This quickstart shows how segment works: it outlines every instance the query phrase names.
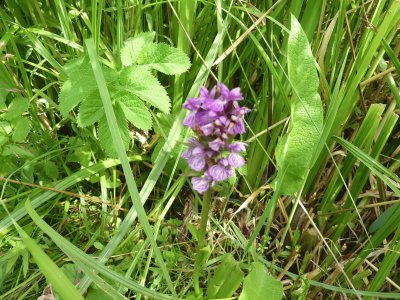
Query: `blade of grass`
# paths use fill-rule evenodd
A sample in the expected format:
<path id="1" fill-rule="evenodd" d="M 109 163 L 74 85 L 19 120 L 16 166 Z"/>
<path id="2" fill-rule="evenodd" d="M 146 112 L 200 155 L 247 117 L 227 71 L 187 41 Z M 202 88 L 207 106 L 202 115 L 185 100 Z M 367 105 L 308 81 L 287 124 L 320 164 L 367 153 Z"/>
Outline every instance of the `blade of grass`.
<path id="1" fill-rule="evenodd" d="M 165 166 L 170 156 L 171 151 L 172 151 L 181 135 L 183 128 L 182 123 L 186 115 L 186 111 L 182 110 L 181 111 L 174 122 L 169 134 L 167 140 L 157 157 L 153 167 L 145 183 L 140 192 L 140 198 L 143 205 L 146 202 Z M 230 18 L 228 17 L 224 21 L 225 26 L 225 30 L 217 34 L 210 49 L 205 59 L 205 63 L 196 77 L 188 95 L 188 98 L 197 96 L 199 90 L 206 80 L 211 70 L 211 66 L 217 55 L 219 46 L 222 42 L 226 31 L 230 23 Z M 121 241 L 136 220 L 137 214 L 133 206 L 128 213 L 121 224 L 118 231 L 104 248 L 99 256 L 98 260 L 102 263 L 106 262 L 118 246 Z M 90 283 L 89 278 L 83 278 L 81 282 L 81 288 L 87 288 Z"/>
<path id="2" fill-rule="evenodd" d="M 168 286 L 173 295 L 176 296 L 175 290 L 164 261 L 154 236 L 152 228 L 150 225 L 140 199 L 139 193 L 134 179 L 126 152 L 124 150 L 124 146 L 120 132 L 117 126 L 117 120 L 113 108 L 111 100 L 104 76 L 99 62 L 97 57 L 95 45 L 92 39 L 87 39 L 85 42 L 90 60 L 102 101 L 111 135 L 126 178 L 128 188 L 133 204 L 147 237 L 150 241 L 155 255 Z"/>
<path id="3" fill-rule="evenodd" d="M 83 264 L 115 282 L 133 290 L 135 292 L 149 297 L 152 299 L 169 300 L 181 298 L 173 297 L 156 292 L 126 278 L 102 264 L 78 248 L 63 237 L 53 229 L 45 222 L 43 221 L 33 208 L 29 200 L 25 202 L 25 208 L 29 215 L 38 227 L 52 239 L 63 252 L 73 260 Z"/>
<path id="4" fill-rule="evenodd" d="M 39 267 L 39 268 L 46 278 L 60 295 L 63 299 L 70 300 L 82 300 L 84 299 L 79 292 L 63 272 L 50 258 L 40 247 L 16 222 L 14 225 L 21 237 L 24 243 L 29 250 L 32 256 Z"/>

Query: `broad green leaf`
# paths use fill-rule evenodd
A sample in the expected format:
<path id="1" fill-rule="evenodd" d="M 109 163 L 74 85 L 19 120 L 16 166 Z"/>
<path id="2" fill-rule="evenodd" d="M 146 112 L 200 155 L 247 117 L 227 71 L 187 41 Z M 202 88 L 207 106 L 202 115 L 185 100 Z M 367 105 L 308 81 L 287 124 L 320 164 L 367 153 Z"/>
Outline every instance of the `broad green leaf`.
<path id="1" fill-rule="evenodd" d="M 123 93 L 118 93 L 113 96 L 113 100 L 117 102 L 121 107 L 124 113 L 126 118 L 136 127 L 143 130 L 147 130 L 151 129 L 152 125 L 152 118 L 150 113 L 143 101 L 136 96 L 128 92 L 121 92 Z"/>
<path id="2" fill-rule="evenodd" d="M 14 130 L 12 137 L 13 141 L 17 142 L 21 142 L 25 140 L 30 130 L 30 122 L 27 118 L 21 117 L 15 121 L 15 125 Z"/>
<path id="3" fill-rule="evenodd" d="M 105 115 L 99 120 L 98 132 L 98 136 L 101 144 L 107 154 L 114 158 L 118 157 L 117 152 L 112 141 L 111 133 Z M 121 107 L 117 104 L 114 108 L 115 114 L 117 118 L 117 126 L 120 132 L 125 150 L 125 152 L 128 148 L 130 140 L 130 134 L 128 128 L 128 124 Z"/>
<path id="4" fill-rule="evenodd" d="M 44 166 L 45 174 L 50 178 L 55 180 L 56 179 L 59 177 L 59 171 L 58 167 L 54 162 L 50 161 L 46 161 L 44 164 Z"/>
<path id="5" fill-rule="evenodd" d="M 8 111 L 4 117 L 6 119 L 10 120 L 20 116 L 28 109 L 29 105 L 29 100 L 21 96 L 18 96 L 13 99 L 8 107 Z"/>
<path id="6" fill-rule="evenodd" d="M 83 101 L 90 98 L 93 94 L 98 93 L 97 87 L 94 75 L 89 63 L 89 60 L 86 56 L 67 63 L 63 68 L 68 76 L 68 80 L 62 85 L 59 96 L 60 105 L 59 106 L 61 114 L 67 116 L 70 111 Z M 105 67 L 102 69 L 107 80 L 107 83 L 111 85 L 117 78 L 117 73 L 113 70 Z"/>
<path id="7" fill-rule="evenodd" d="M 119 83 L 121 85 L 120 88 L 130 92 L 152 105 L 160 110 L 165 113 L 169 113 L 170 105 L 170 99 L 165 89 L 159 82 L 152 74 L 148 68 L 144 66 L 133 66 L 124 68 L 120 74 Z"/>
<path id="8" fill-rule="evenodd" d="M 227 254 L 220 265 L 216 270 L 213 277 L 208 284 L 207 293 L 207 299 L 222 298 L 230 298 L 233 294 L 239 287 L 243 279 L 244 274 L 241 270 L 237 261 L 233 258 L 232 254 Z"/>
<path id="9" fill-rule="evenodd" d="M 323 113 L 321 100 L 318 93 L 319 81 L 312 52 L 306 36 L 298 21 L 292 15 L 291 22 L 291 30 L 289 35 L 288 52 L 288 76 L 293 89 L 293 97 L 291 107 L 291 115 L 289 132 L 278 141 L 276 152 L 276 160 L 279 173 L 277 180 L 283 180 L 281 192 L 287 195 L 292 194 L 298 191 L 304 183 L 309 170 L 312 164 L 314 154 L 314 150 L 319 141 L 323 126 Z"/>
<path id="10" fill-rule="evenodd" d="M 243 288 L 242 292 L 239 297 L 239 300 L 252 300 L 257 299 L 280 300 L 283 298 L 284 292 L 282 285 L 279 281 L 267 273 L 263 264 L 259 262 L 254 262 L 254 268 L 244 280 Z"/>
<path id="11" fill-rule="evenodd" d="M 190 62 L 188 56 L 182 50 L 175 48 L 163 43 L 156 44 L 152 43 L 145 46 L 140 54 L 138 58 L 138 64 L 142 65 L 146 65 L 168 75 L 179 74 L 184 72 L 188 70 L 190 66 Z"/>
<path id="12" fill-rule="evenodd" d="M 83 101 L 79 108 L 79 112 L 77 122 L 78 120 L 78 126 L 82 127 L 86 127 L 92 125 L 96 122 L 100 120 L 104 115 L 104 111 L 101 99 L 100 98 L 99 93 L 96 91 L 91 94 L 85 101 Z"/>
<path id="13" fill-rule="evenodd" d="M 152 44 L 153 40 L 154 40 L 155 34 L 154 32 L 143 32 L 134 37 L 129 39 L 125 42 L 124 46 L 121 50 L 121 61 L 124 66 L 129 66 L 137 62 L 139 55 L 141 52 L 144 46 L 148 44 Z"/>
<path id="14" fill-rule="evenodd" d="M 82 101 L 88 97 L 97 90 L 93 72 L 90 67 L 89 60 L 85 57 L 83 57 L 72 61 L 68 63 L 63 67 L 69 79 L 65 81 L 61 88 L 59 96 L 59 100 L 60 104 L 59 107 L 62 115 L 67 116 L 69 112 L 75 107 Z"/>
<path id="15" fill-rule="evenodd" d="M 24 243 L 29 250 L 40 270 L 46 278 L 52 285 L 56 291 L 63 299 L 68 300 L 75 300 L 84 299 L 75 287 L 69 280 L 68 278 L 57 266 L 47 255 L 35 241 L 31 238 L 28 235 L 22 228 L 15 223 L 15 226 L 19 233 Z"/>

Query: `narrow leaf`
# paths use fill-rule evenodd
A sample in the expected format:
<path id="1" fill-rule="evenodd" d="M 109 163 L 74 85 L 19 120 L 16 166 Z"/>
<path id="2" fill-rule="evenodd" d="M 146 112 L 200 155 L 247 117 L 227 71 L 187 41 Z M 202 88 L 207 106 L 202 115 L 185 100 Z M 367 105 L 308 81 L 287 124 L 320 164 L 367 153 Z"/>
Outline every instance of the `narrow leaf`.
<path id="1" fill-rule="evenodd" d="M 138 64 L 142 65 L 146 65 L 163 73 L 170 75 L 179 74 L 184 72 L 188 70 L 190 66 L 189 58 L 186 53 L 179 49 L 175 48 L 163 43 L 155 44 L 154 43 L 145 46 L 140 54 L 138 58 Z"/>
<path id="2" fill-rule="evenodd" d="M 68 300 L 75 300 L 84 299 L 75 287 L 69 280 L 68 278 L 58 267 L 46 254 L 36 242 L 31 238 L 28 235 L 22 228 L 15 223 L 15 226 L 21 237 L 25 245 L 29 250 L 40 270 L 46 278 L 52 285 L 57 292 L 63 299 Z"/>
<path id="3" fill-rule="evenodd" d="M 113 110 L 109 92 L 106 83 L 100 64 L 98 60 L 94 42 L 91 38 L 87 40 L 85 40 L 94 73 L 105 111 L 108 124 L 109 124 L 111 133 L 112 141 L 115 145 L 116 151 L 121 162 L 129 192 L 135 209 L 144 231 L 151 244 L 156 259 L 160 267 L 165 280 L 174 297 L 177 298 L 176 292 L 168 271 L 154 236 L 153 230 L 148 220 L 147 216 L 140 198 L 136 183 L 132 173 L 128 158 L 124 149 L 124 143 L 121 134 L 115 126 L 117 122 L 117 115 Z"/>
<path id="4" fill-rule="evenodd" d="M 289 132 L 282 138 L 278 141 L 276 152 L 276 159 L 279 172 L 278 179 L 283 180 L 281 193 L 285 194 L 292 194 L 300 189 L 304 182 L 311 166 L 314 154 L 314 150 L 319 141 L 323 126 L 323 115 L 321 99 L 318 93 L 319 81 L 315 66 L 315 62 L 306 36 L 299 23 L 293 15 L 291 21 L 291 30 L 289 35 L 288 52 L 288 71 L 289 79 L 293 89 L 293 98 L 291 106 L 291 118 Z"/>

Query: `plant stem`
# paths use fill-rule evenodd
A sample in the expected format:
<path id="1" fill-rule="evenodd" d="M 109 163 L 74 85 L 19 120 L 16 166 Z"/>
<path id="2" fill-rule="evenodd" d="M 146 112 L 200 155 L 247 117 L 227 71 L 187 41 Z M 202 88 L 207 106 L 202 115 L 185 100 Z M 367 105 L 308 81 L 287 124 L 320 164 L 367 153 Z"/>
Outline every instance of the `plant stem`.
<path id="1" fill-rule="evenodd" d="M 200 286 L 199 281 L 201 267 L 203 266 L 203 260 L 202 249 L 206 246 L 206 242 L 205 238 L 208 218 L 211 202 L 211 191 L 209 190 L 204 193 L 200 224 L 200 228 L 198 232 L 198 244 L 194 268 L 193 279 L 195 292 L 197 296 L 201 296 Z"/>

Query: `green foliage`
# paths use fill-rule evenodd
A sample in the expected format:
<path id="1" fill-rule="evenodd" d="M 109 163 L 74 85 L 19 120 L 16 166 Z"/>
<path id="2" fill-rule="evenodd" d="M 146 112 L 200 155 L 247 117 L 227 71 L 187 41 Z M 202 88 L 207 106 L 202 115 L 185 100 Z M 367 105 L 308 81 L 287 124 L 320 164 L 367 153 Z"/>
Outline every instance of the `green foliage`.
<path id="1" fill-rule="evenodd" d="M 112 98 L 113 105 L 118 121 L 118 126 L 124 141 L 125 151 L 129 148 L 129 135 L 128 122 L 140 129 L 147 130 L 152 129 L 152 120 L 150 112 L 145 102 L 165 113 L 169 113 L 171 102 L 165 89 L 153 74 L 151 68 L 167 74 L 178 74 L 184 72 L 191 66 L 187 55 L 180 50 L 165 44 L 159 44 L 153 43 L 154 33 L 144 33 L 127 41 L 121 51 L 121 60 L 124 67 L 118 72 L 110 68 L 103 66 L 102 71 Z M 101 145 L 109 155 L 115 157 L 116 153 L 110 137 L 107 123 L 105 123 L 105 114 L 93 72 L 90 66 L 88 58 L 85 56 L 65 64 L 64 70 L 69 79 L 63 83 L 59 96 L 60 108 L 62 115 L 67 116 L 70 111 L 79 105 L 79 111 L 77 121 L 79 127 L 86 127 L 98 123 L 98 132 Z"/>
<path id="2" fill-rule="evenodd" d="M 233 258 L 232 254 L 226 254 L 226 255 L 216 270 L 215 270 L 214 275 L 210 280 L 208 284 L 207 293 L 207 299 L 229 298 L 232 297 L 233 293 L 238 289 L 242 282 L 244 274 L 241 270 L 237 261 Z"/>
<path id="3" fill-rule="evenodd" d="M 321 99 L 318 93 L 319 81 L 316 70 L 315 63 L 307 37 L 296 18 L 292 15 L 291 20 L 291 30 L 289 35 L 288 52 L 288 76 L 293 89 L 293 98 L 291 106 L 291 116 L 289 131 L 286 135 L 279 140 L 276 149 L 276 156 L 277 166 L 279 171 L 278 180 L 282 180 L 282 187 L 280 191 L 283 194 L 289 195 L 298 191 L 304 183 L 309 170 L 311 166 L 315 148 L 319 141 L 323 125 L 323 116 Z"/>
<path id="4" fill-rule="evenodd" d="M 255 262 L 253 265 L 253 270 L 249 274 L 244 280 L 243 289 L 242 293 L 240 295 L 239 300 L 267 299 L 272 300 L 281 300 L 283 297 L 283 288 L 281 283 L 276 279 L 267 273 L 263 264 L 259 262 Z"/>
<path id="5" fill-rule="evenodd" d="M 69 280 L 68 278 L 57 266 L 46 254 L 34 240 L 28 236 L 28 235 L 22 228 L 15 224 L 16 228 L 18 231 L 24 243 L 42 272 L 46 277 L 46 278 L 53 286 L 63 299 L 70 300 L 68 299 L 74 300 L 84 299 L 79 292 L 75 287 Z"/>

